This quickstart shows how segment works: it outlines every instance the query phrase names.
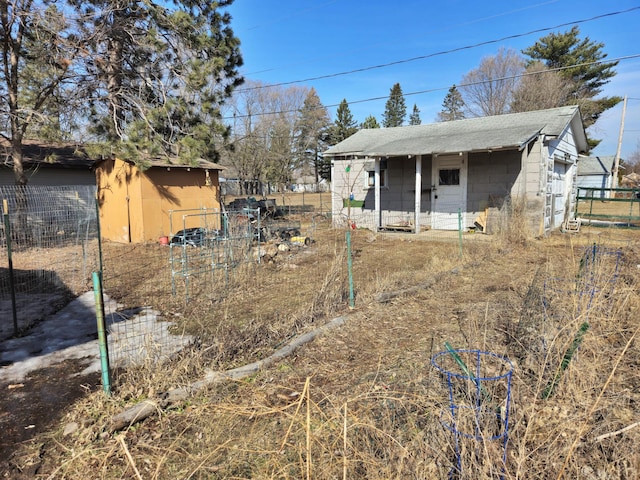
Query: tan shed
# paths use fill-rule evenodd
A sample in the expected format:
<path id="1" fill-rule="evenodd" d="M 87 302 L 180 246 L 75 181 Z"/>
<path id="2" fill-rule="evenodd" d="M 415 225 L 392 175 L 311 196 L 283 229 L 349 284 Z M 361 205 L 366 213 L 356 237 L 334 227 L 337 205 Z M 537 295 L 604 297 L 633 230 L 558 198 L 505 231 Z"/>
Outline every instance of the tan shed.
<path id="1" fill-rule="evenodd" d="M 177 217 L 173 218 L 174 226 L 170 221 L 170 211 L 197 209 L 211 211 L 220 209 L 219 170 L 224 169 L 220 165 L 202 160 L 197 166 L 182 165 L 163 162 L 152 162 L 151 167 L 143 171 L 134 162 L 113 158 L 99 161 L 94 164 L 99 201 L 101 233 L 103 239 L 129 243 L 157 242 L 162 237 L 177 233 L 170 230 L 179 230 L 183 228 L 181 215 L 179 225 L 175 225 Z M 195 224 L 184 225 L 188 228 L 200 226 L 196 217 L 186 220 Z"/>

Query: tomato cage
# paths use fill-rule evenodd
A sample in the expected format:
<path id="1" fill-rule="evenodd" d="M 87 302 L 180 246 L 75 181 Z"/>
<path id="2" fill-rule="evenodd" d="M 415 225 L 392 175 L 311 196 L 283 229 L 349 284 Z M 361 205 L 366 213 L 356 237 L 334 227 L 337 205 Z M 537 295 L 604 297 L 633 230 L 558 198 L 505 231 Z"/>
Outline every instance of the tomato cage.
<path id="1" fill-rule="evenodd" d="M 509 414 L 511 399 L 511 383 L 513 366 L 507 358 L 493 353 L 476 350 L 455 350 L 445 343 L 447 350 L 434 355 L 431 362 L 445 380 L 448 392 L 448 407 L 441 412 L 441 424 L 453 434 L 453 444 L 454 464 L 450 472 L 449 478 L 471 478 L 476 475 L 502 478 L 505 470 L 508 436 Z"/>

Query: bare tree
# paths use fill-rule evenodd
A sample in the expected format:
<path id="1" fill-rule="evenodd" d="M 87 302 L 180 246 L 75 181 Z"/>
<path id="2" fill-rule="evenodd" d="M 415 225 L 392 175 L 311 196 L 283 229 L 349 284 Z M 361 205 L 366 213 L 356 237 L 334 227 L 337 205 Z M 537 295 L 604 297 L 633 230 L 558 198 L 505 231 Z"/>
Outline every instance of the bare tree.
<path id="1" fill-rule="evenodd" d="M 514 92 L 510 107 L 512 112 L 521 112 L 559 107 L 566 104 L 568 98 L 571 94 L 575 87 L 569 79 L 560 75 L 557 71 L 553 71 L 540 62 L 534 62 L 526 68 L 525 72 L 516 88 Z"/>
<path id="2" fill-rule="evenodd" d="M 264 156 L 264 142 L 265 135 L 259 128 L 259 117 L 262 113 L 260 96 L 262 84 L 251 80 L 243 90 L 235 95 L 230 103 L 233 122 L 230 126 L 232 134 L 229 148 L 225 150 L 222 156 L 222 163 L 234 169 L 239 181 L 240 193 L 245 194 L 257 194 L 261 177 L 260 161 Z"/>
<path id="3" fill-rule="evenodd" d="M 52 122 L 59 121 L 54 114 L 62 104 L 72 105 L 73 90 L 71 83 L 76 74 L 72 66 L 81 49 L 79 43 L 63 13 L 56 5 L 33 0 L 17 0 L 12 2 L 0 1 L 0 53 L 2 60 L 0 75 L 0 134 L 7 145 L 17 185 L 26 185 L 28 180 L 24 172 L 22 146 L 30 131 L 42 130 Z"/>
<path id="4" fill-rule="evenodd" d="M 625 174 L 634 173 L 640 173 L 640 142 L 637 143 L 636 150 L 623 162 L 625 169 Z"/>
<path id="5" fill-rule="evenodd" d="M 277 89 L 269 89 L 269 112 L 274 112 L 263 116 L 263 121 L 267 123 L 268 127 L 267 145 L 268 149 L 266 169 L 266 180 L 277 185 L 282 189 L 291 183 L 294 170 L 300 166 L 295 153 L 296 132 L 301 109 L 308 94 L 308 88 L 290 87 L 285 90 Z"/>
<path id="6" fill-rule="evenodd" d="M 524 70 L 524 60 L 515 50 L 501 48 L 496 55 L 484 57 L 481 61 L 479 67 L 464 75 L 461 83 L 458 87 L 462 95 L 469 116 L 487 116 L 508 113 L 514 91 L 518 83 L 518 77 Z"/>
<path id="7" fill-rule="evenodd" d="M 258 193 L 259 185 L 268 182 L 283 186 L 291 181 L 292 173 L 296 166 L 295 146 L 296 132 L 300 111 L 308 94 L 307 88 L 291 87 L 286 89 L 266 86 L 258 82 L 250 82 L 244 88 L 237 91 L 233 100 L 232 148 L 224 154 L 224 163 L 234 168 L 246 193 Z"/>

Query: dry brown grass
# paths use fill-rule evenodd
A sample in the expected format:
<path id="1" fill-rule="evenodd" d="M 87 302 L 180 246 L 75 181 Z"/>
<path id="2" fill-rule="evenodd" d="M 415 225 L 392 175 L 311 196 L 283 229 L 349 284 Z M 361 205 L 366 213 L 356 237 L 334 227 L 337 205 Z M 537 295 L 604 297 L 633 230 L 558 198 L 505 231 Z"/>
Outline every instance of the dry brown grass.
<path id="1" fill-rule="evenodd" d="M 576 208 L 576 217 L 583 217 L 587 219 L 598 219 L 610 221 L 630 221 L 630 225 L 640 228 L 640 220 L 637 219 L 640 217 L 640 201 L 636 199 L 618 199 L 614 201 L 609 199 L 599 200 L 580 200 Z"/>
<path id="2" fill-rule="evenodd" d="M 198 345 L 163 368 L 131 370 L 110 399 L 97 393 L 74 405 L 67 416 L 81 423 L 79 431 L 63 437 L 62 426 L 37 439 L 12 460 L 18 467 L 44 478 L 85 478 L 90 471 L 95 478 L 194 479 L 446 478 L 455 460 L 453 436 L 441 423 L 441 413 L 447 409 L 447 386 L 429 361 L 448 342 L 458 348 L 480 349 L 509 357 L 514 364 L 507 463 L 501 464 L 501 446 L 494 441 L 461 441 L 463 478 L 547 478 L 626 479 L 638 478 L 640 427 L 602 439 L 598 437 L 637 422 L 640 385 L 637 367 L 639 348 L 635 338 L 639 316 L 640 245 L 634 232 L 585 229 L 577 236 L 555 235 L 543 241 L 467 244 L 460 260 L 456 244 L 403 240 L 356 230 L 353 239 L 356 309 L 348 312 L 343 231 L 316 231 L 314 246 L 238 272 L 223 295 L 204 286 L 186 308 L 180 298 L 169 300 L 155 296 L 162 291 L 151 278 L 162 278 L 162 264 L 141 248 L 136 254 L 147 273 L 139 275 L 123 265 L 117 278 L 131 280 L 111 289 L 124 302 L 152 301 L 167 314 L 180 310 L 186 329 L 201 336 Z M 109 434 L 110 417 L 140 400 L 199 379 L 205 370 L 221 370 L 267 356 L 284 342 L 338 314 L 348 314 L 347 324 L 316 339 L 276 365 L 244 379 L 217 384 L 125 431 Z M 595 278 L 599 287 L 586 319 L 584 298 L 575 287 L 584 248 L 594 244 L 623 250 L 614 296 L 603 286 L 611 278 L 603 267 Z M 554 375 L 581 322 L 588 320 L 591 326 L 550 399 L 540 395 Z M 398 291 L 422 284 L 430 286 L 381 304 L 372 299 L 381 291 Z"/>
<path id="3" fill-rule="evenodd" d="M 276 200 L 276 206 L 301 206 L 299 205 L 313 206 L 316 212 L 331 212 L 332 195 L 331 192 L 286 192 L 284 193 L 275 193 L 267 196 L 267 198 Z M 225 204 L 229 204 L 234 200 L 238 198 L 245 199 L 251 195 L 240 196 L 226 195 L 223 200 Z M 252 196 L 258 199 L 262 198 L 258 196 Z"/>

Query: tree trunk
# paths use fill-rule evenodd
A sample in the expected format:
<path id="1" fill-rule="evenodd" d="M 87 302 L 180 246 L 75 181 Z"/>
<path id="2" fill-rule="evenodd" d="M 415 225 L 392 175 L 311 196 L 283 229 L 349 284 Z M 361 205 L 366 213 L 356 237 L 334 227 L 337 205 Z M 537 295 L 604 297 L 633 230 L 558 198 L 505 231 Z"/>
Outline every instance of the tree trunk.
<path id="1" fill-rule="evenodd" d="M 23 246 L 29 241 L 31 236 L 28 230 L 28 206 L 27 187 L 28 179 L 24 172 L 22 144 L 22 136 L 16 121 L 15 126 L 12 120 L 12 129 L 14 129 L 11 140 L 13 168 L 16 186 L 15 197 L 15 208 L 16 222 L 12 232 L 14 237 L 16 248 Z"/>
<path id="2" fill-rule="evenodd" d="M 108 103 L 109 113 L 109 117 L 112 123 L 112 128 L 109 134 L 112 140 L 119 140 L 123 134 L 122 130 L 124 122 L 124 110 L 121 103 L 120 94 L 122 81 L 123 44 L 121 40 L 112 38 L 108 40 L 109 57 L 109 62 L 106 69 L 107 79 L 107 90 L 109 99 Z"/>
<path id="3" fill-rule="evenodd" d="M 27 184 L 28 180 L 24 172 L 23 160 L 22 143 L 22 139 L 20 135 L 16 133 L 13 133 L 11 144 L 12 148 L 12 155 L 13 169 L 15 180 L 15 184 L 18 185 L 23 186 Z"/>

